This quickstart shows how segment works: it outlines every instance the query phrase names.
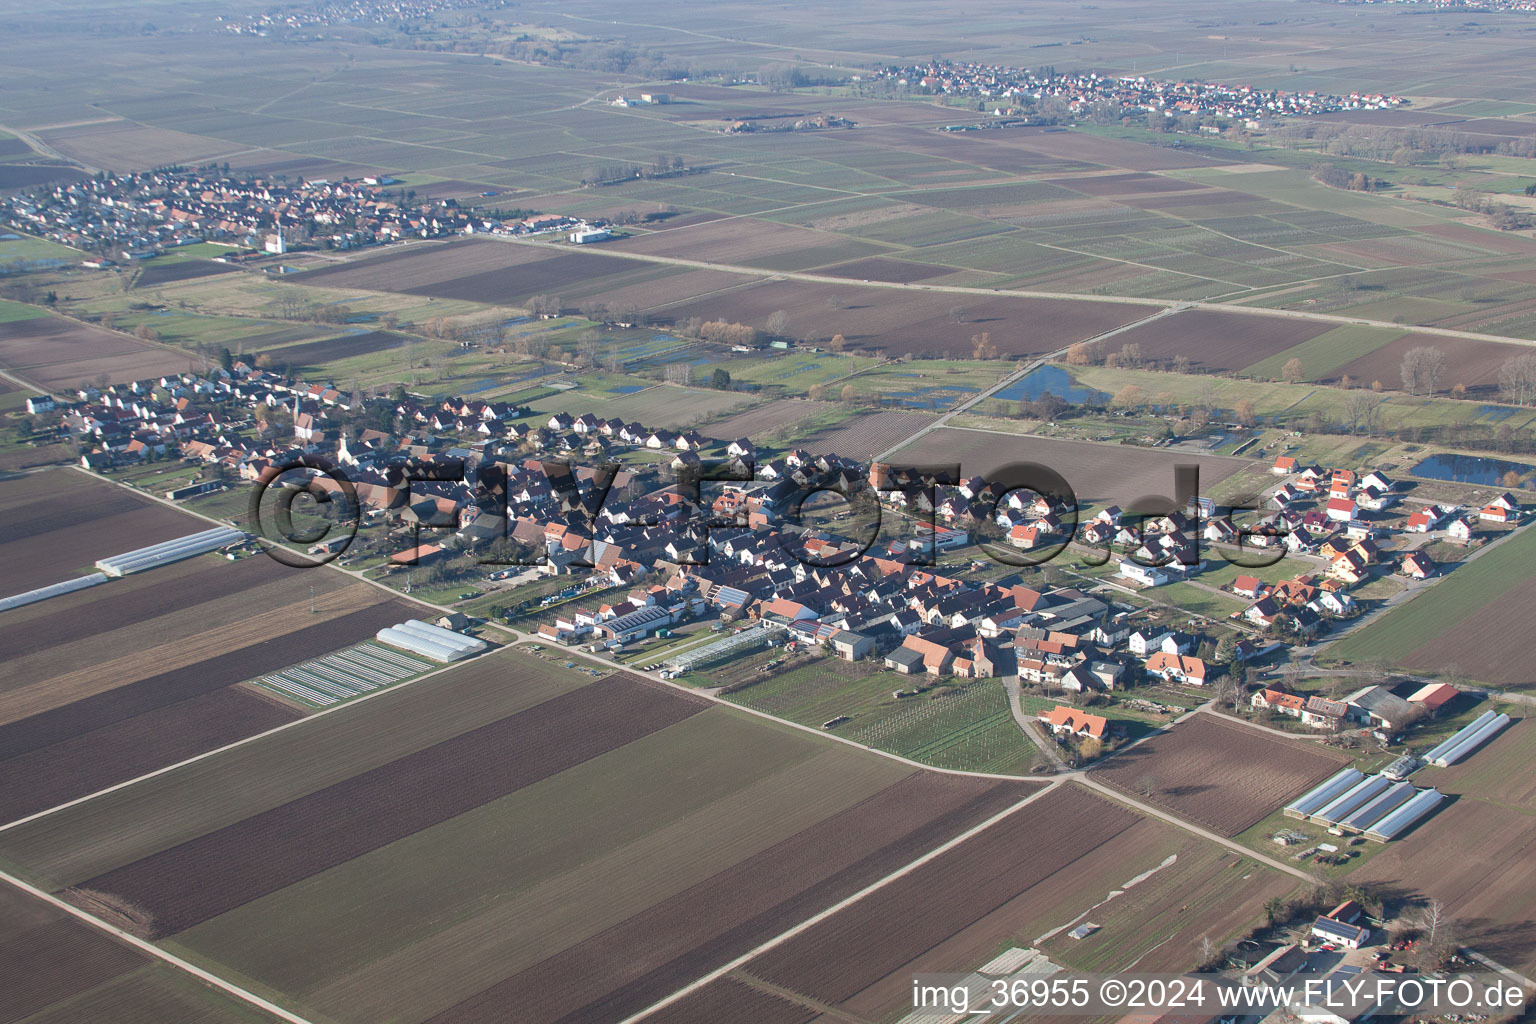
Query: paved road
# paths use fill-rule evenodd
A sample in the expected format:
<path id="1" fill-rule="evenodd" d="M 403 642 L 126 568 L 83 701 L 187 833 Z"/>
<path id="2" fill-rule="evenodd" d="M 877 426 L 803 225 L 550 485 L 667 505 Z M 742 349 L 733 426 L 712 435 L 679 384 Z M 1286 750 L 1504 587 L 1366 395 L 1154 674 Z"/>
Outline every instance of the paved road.
<path id="1" fill-rule="evenodd" d="M 1024 713 L 1021 706 L 1021 689 L 1017 675 L 1003 676 L 1004 686 L 1011 713 L 1021 731 L 1053 766 L 1055 771 L 1060 772 L 1067 771 L 1069 767 L 1054 741 L 1040 726 L 1038 720 Z"/>
<path id="2" fill-rule="evenodd" d="M 923 437 L 945 426 L 955 417 L 973 408 L 1035 370 L 1062 356 L 1072 346 L 1065 346 L 1057 350 L 1040 356 L 1020 366 L 983 391 L 940 416 L 934 421 L 885 451 L 875 456 L 873 461 L 884 461 L 896 452 L 913 444 Z M 1098 342 L 1172 314 L 1177 309 L 1170 307 L 1088 339 L 1082 343 Z"/>
<path id="3" fill-rule="evenodd" d="M 995 297 L 1000 296 L 1157 307 L 1170 312 L 1197 310 L 1317 322 L 1335 325 L 1365 325 L 1402 332 L 1405 325 L 1395 322 L 1311 312 L 1210 302 L 1022 289 L 997 289 L 968 286 L 862 280 L 804 271 L 766 271 L 761 268 L 702 260 L 640 253 L 598 245 L 583 247 L 583 250 L 610 257 L 733 273 L 770 280 L 793 280 L 850 287 L 862 287 Z M 1414 333 L 1536 347 L 1536 340 L 1429 326 L 1411 326 Z M 563 243 L 492 235 L 487 237 L 509 244 L 566 249 Z"/>

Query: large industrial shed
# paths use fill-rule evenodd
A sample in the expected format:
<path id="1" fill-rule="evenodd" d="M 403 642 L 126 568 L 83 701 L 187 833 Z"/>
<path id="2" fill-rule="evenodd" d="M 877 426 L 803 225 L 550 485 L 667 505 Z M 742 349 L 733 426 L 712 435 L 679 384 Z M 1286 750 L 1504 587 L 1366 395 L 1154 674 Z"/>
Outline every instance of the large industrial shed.
<path id="1" fill-rule="evenodd" d="M 119 577 L 178 561 L 244 541 L 247 535 L 242 531 L 229 527 L 217 527 L 205 531 L 98 560 L 95 566 L 108 577 Z"/>
<path id="2" fill-rule="evenodd" d="M 411 620 L 380 630 L 377 635 L 378 641 L 414 653 L 438 662 L 451 662 L 464 659 L 487 650 L 489 646 L 486 642 L 454 631 L 437 627 L 416 619 Z"/>

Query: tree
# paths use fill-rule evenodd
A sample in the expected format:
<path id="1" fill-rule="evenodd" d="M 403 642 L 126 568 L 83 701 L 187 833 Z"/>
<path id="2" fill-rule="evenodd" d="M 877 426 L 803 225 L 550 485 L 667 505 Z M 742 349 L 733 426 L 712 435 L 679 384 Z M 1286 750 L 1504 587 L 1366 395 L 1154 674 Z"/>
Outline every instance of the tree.
<path id="1" fill-rule="evenodd" d="M 1511 403 L 1522 406 L 1530 404 L 1536 399 L 1536 355 L 1528 354 L 1514 357 L 1505 361 L 1500 370 L 1499 383 L 1502 396 Z"/>
<path id="2" fill-rule="evenodd" d="M 1157 775 L 1151 771 L 1142 773 L 1136 780 L 1136 791 L 1146 798 L 1150 798 L 1159 792 L 1161 784 Z"/>
<path id="3" fill-rule="evenodd" d="M 1133 410 L 1140 407 L 1144 400 L 1144 393 L 1142 388 L 1133 384 L 1126 384 L 1113 399 L 1113 405 L 1119 409 Z"/>
<path id="4" fill-rule="evenodd" d="M 1141 350 L 1138 343 L 1131 342 L 1123 345 L 1119 352 L 1120 364 L 1127 367 L 1135 368 L 1141 366 L 1143 362 Z"/>
<path id="5" fill-rule="evenodd" d="M 730 373 L 722 367 L 716 367 L 713 372 L 711 379 L 711 386 L 718 390 L 730 390 L 732 385 L 732 381 Z"/>
<path id="6" fill-rule="evenodd" d="M 1302 361 L 1297 357 L 1293 357 L 1284 364 L 1281 372 L 1284 379 L 1291 384 L 1295 384 L 1301 381 L 1305 375 L 1305 371 Z"/>
<path id="7" fill-rule="evenodd" d="M 998 348 L 991 338 L 990 333 L 985 331 L 971 337 L 973 348 L 973 357 L 978 360 L 988 360 L 997 358 L 1000 354 Z"/>
<path id="8" fill-rule="evenodd" d="M 1252 400 L 1245 398 L 1239 400 L 1236 404 L 1234 411 L 1237 422 L 1244 427 L 1252 427 L 1256 421 L 1256 416 L 1254 404 Z"/>
<path id="9" fill-rule="evenodd" d="M 1446 367 L 1446 357 L 1441 349 L 1431 346 L 1420 346 L 1409 350 L 1404 356 L 1400 367 L 1403 386 L 1412 394 L 1417 394 L 1420 389 L 1424 389 L 1427 397 L 1432 398 L 1435 386 L 1445 373 Z"/>
<path id="10" fill-rule="evenodd" d="M 1358 433 L 1362 427 L 1366 427 L 1368 433 L 1374 433 L 1379 408 L 1383 400 L 1378 395 L 1364 391 L 1355 391 L 1348 394 L 1343 407 L 1346 421 L 1350 427 L 1352 433 Z"/>
<path id="11" fill-rule="evenodd" d="M 1246 695 L 1243 687 L 1230 672 L 1224 674 L 1217 680 L 1213 692 L 1214 701 L 1217 706 L 1227 706 L 1234 710 L 1240 708 Z"/>
<path id="12" fill-rule="evenodd" d="M 843 334 L 839 333 L 835 333 L 827 343 L 829 350 L 836 352 L 842 352 L 846 344 L 846 340 Z"/>
<path id="13" fill-rule="evenodd" d="M 137 326 L 133 332 L 134 336 L 142 340 L 149 341 L 154 341 L 158 340 L 158 336 L 154 329 L 148 324 L 144 323 Z"/>
<path id="14" fill-rule="evenodd" d="M 777 310 L 769 315 L 766 322 L 766 330 L 768 334 L 776 338 L 781 338 L 785 337 L 789 321 L 788 313 L 783 310 Z"/>
<path id="15" fill-rule="evenodd" d="M 846 384 L 841 391 L 841 399 L 844 404 L 853 404 L 856 398 L 857 392 L 852 384 Z"/>
<path id="16" fill-rule="evenodd" d="M 1080 366 L 1089 365 L 1091 357 L 1089 346 L 1085 343 L 1079 342 L 1072 345 L 1067 349 L 1066 360 L 1069 365 Z"/>
<path id="17" fill-rule="evenodd" d="M 808 397 L 813 401 L 820 401 L 824 400 L 826 393 L 826 388 L 825 384 L 818 383 L 811 386 L 808 391 Z"/>
<path id="18" fill-rule="evenodd" d="M 1274 927 L 1281 922 L 1285 903 L 1278 895 L 1267 900 L 1264 906 L 1264 911 L 1267 923 L 1270 927 Z"/>

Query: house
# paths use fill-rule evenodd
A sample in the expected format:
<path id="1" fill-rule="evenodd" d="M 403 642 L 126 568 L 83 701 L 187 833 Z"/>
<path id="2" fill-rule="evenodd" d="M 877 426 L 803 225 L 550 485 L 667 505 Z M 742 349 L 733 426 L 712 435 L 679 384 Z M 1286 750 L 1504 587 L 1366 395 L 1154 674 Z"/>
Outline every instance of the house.
<path id="1" fill-rule="evenodd" d="M 1147 673 L 1161 678 L 1166 681 L 1182 683 L 1189 685 L 1204 685 L 1207 671 L 1205 663 L 1199 658 L 1159 651 L 1147 659 L 1144 666 Z"/>
<path id="2" fill-rule="evenodd" d="M 1142 565 L 1129 559 L 1121 561 L 1119 568 L 1119 575 L 1144 587 L 1155 587 L 1169 583 L 1172 579 L 1172 575 L 1163 567 Z"/>
<path id="3" fill-rule="evenodd" d="M 1339 729 L 1348 717 L 1349 707 L 1346 703 L 1317 696 L 1310 696 L 1299 716 L 1304 723 L 1315 728 Z"/>
<path id="4" fill-rule="evenodd" d="M 1443 517 L 1440 509 L 1436 506 L 1427 506 L 1412 514 L 1406 522 L 1404 529 L 1409 532 L 1427 533 L 1437 528 Z"/>
<path id="5" fill-rule="evenodd" d="M 1257 709 L 1266 709 L 1300 719 L 1307 700 L 1300 696 L 1273 689 L 1266 688 L 1254 693 L 1250 699 L 1250 705 Z"/>
<path id="6" fill-rule="evenodd" d="M 1270 471 L 1275 475 L 1280 476 L 1286 476 L 1296 472 L 1298 463 L 1296 458 L 1291 456 L 1278 456 Z"/>
<path id="7" fill-rule="evenodd" d="M 1326 508 L 1328 517 L 1331 521 L 1347 523 L 1355 518 L 1357 511 L 1357 506 L 1353 499 L 1346 497 L 1331 497 L 1328 502 Z"/>
<path id="8" fill-rule="evenodd" d="M 1108 718 L 1087 713 L 1071 707 L 1058 705 L 1049 712 L 1042 712 L 1037 715 L 1038 721 L 1048 727 L 1054 735 L 1096 739 L 1101 740 L 1105 738 L 1108 726 Z"/>
<path id="9" fill-rule="evenodd" d="M 1245 575 L 1238 575 L 1232 584 L 1232 590 L 1234 594 L 1252 600 L 1262 597 L 1268 588 L 1264 582 L 1256 577 Z"/>
<path id="10" fill-rule="evenodd" d="M 1127 643 L 1130 653 L 1140 658 L 1145 658 L 1162 649 L 1163 643 L 1174 634 L 1168 630 L 1138 630 L 1129 636 Z"/>
<path id="11" fill-rule="evenodd" d="M 1479 511 L 1478 518 L 1483 521 L 1504 524 L 1519 522 L 1519 512 L 1498 504 L 1490 504 Z"/>
<path id="12" fill-rule="evenodd" d="M 1470 520 L 1463 518 L 1456 518 L 1446 528 L 1447 537 L 1452 541 L 1463 545 L 1470 544 L 1476 532 L 1475 528 Z"/>
<path id="13" fill-rule="evenodd" d="M 1432 559 L 1426 554 L 1420 551 L 1413 551 L 1403 557 L 1399 570 L 1400 573 L 1414 579 L 1422 580 L 1430 578 L 1434 574 L 1436 566 Z"/>
<path id="14" fill-rule="evenodd" d="M 1319 916 L 1314 922 L 1311 929 L 1311 936 L 1324 942 L 1352 949 L 1358 949 L 1368 941 L 1371 933 L 1369 928 L 1359 925 L 1343 922 L 1328 916 Z"/>

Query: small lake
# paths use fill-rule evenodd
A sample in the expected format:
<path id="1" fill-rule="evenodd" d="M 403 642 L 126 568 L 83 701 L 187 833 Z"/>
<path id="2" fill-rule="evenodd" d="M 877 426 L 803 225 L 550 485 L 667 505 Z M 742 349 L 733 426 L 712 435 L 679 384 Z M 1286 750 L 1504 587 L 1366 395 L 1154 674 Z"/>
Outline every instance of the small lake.
<path id="1" fill-rule="evenodd" d="M 1043 366 L 1030 372 L 993 396 L 998 399 L 1014 401 L 1022 400 L 1037 401 L 1046 391 L 1073 404 L 1083 404 L 1093 401 L 1107 401 L 1113 396 L 1078 384 L 1066 371 L 1054 366 Z"/>
<path id="2" fill-rule="evenodd" d="M 1409 471 L 1412 475 L 1432 479 L 1479 485 L 1499 486 L 1505 474 L 1512 471 L 1521 477 L 1536 471 L 1536 466 L 1497 459 L 1463 455 L 1442 454 L 1432 456 L 1420 462 Z"/>

